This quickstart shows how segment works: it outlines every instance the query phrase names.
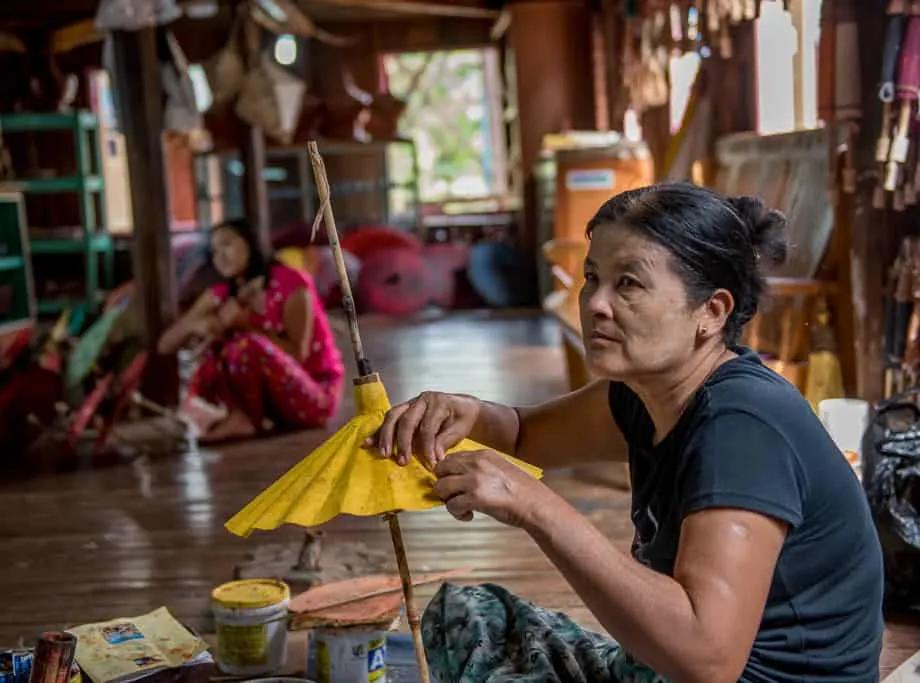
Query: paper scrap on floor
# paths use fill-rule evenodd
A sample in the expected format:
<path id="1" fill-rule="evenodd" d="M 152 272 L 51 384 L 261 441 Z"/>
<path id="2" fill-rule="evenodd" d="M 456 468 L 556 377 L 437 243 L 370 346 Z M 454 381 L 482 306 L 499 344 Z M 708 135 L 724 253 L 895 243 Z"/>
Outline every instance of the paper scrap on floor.
<path id="1" fill-rule="evenodd" d="M 96 683 L 128 683 L 141 679 L 158 671 L 211 661 L 206 644 L 191 633 L 169 613 L 165 606 L 147 614 L 131 618 L 119 618 L 107 622 L 85 625 L 69 630 L 77 637 L 76 660 L 83 671 Z"/>
<path id="2" fill-rule="evenodd" d="M 903 663 L 897 669 L 884 679 L 883 683 L 920 683 L 920 650 L 913 655 L 913 656 Z"/>

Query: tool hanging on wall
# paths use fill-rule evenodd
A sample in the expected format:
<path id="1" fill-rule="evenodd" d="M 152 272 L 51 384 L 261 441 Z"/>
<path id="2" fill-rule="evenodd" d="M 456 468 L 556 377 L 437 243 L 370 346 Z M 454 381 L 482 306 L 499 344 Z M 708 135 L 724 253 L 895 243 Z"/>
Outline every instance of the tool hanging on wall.
<path id="1" fill-rule="evenodd" d="M 907 296 L 910 300 L 910 313 L 906 325 L 906 334 L 901 336 L 905 340 L 904 344 L 902 370 L 902 386 L 898 389 L 902 391 L 909 386 L 916 386 L 918 377 L 920 373 L 920 305 L 920 258 L 920 245 L 915 238 L 909 238 L 904 241 L 908 246 L 909 259 L 908 268 L 908 280 L 909 284 Z"/>
<path id="2" fill-rule="evenodd" d="M 895 278 L 893 296 L 893 305 L 890 331 L 890 343 L 886 340 L 886 347 L 889 352 L 888 361 L 891 372 L 889 376 L 892 394 L 903 392 L 904 386 L 903 365 L 906 353 L 908 329 L 914 310 L 914 300 L 912 296 L 914 271 L 915 249 L 912 239 L 904 239 L 894 270 Z"/>
<path id="3" fill-rule="evenodd" d="M 893 192 L 903 180 L 902 173 L 903 166 L 907 159 L 910 142 L 909 134 L 911 118 L 914 112 L 920 86 L 920 16 L 915 15 L 910 17 L 901 47 L 897 80 L 897 93 L 899 104 L 897 121 L 885 171 L 884 189 L 889 192 Z"/>
<path id="4" fill-rule="evenodd" d="M 853 149 L 858 122 L 862 118 L 861 98 L 860 68 L 856 6 L 857 0 L 838 0 L 836 33 L 835 40 L 835 115 L 845 134 L 845 151 L 842 175 L 842 188 L 845 193 L 854 194 L 856 190 L 856 175 Z"/>
<path id="5" fill-rule="evenodd" d="M 920 160 L 920 147 L 918 147 L 918 131 L 920 131 L 916 117 L 912 117 L 909 132 L 909 138 L 914 142 L 909 145 L 908 155 L 904 170 L 904 181 L 900 187 L 896 188 L 893 198 L 893 208 L 897 211 L 903 211 L 906 207 L 915 205 L 917 201 L 917 194 L 915 185 L 917 178 L 917 165 Z"/>
<path id="6" fill-rule="evenodd" d="M 888 158 L 891 145 L 891 127 L 895 94 L 895 81 L 897 74 L 897 69 L 907 17 L 902 14 L 892 16 L 888 23 L 883 53 L 881 79 L 878 97 L 882 104 L 882 117 L 880 134 L 876 146 L 876 160 L 879 164 L 879 175 L 873 198 L 873 206 L 880 209 L 885 207 L 886 202 L 884 182 L 885 168 Z"/>

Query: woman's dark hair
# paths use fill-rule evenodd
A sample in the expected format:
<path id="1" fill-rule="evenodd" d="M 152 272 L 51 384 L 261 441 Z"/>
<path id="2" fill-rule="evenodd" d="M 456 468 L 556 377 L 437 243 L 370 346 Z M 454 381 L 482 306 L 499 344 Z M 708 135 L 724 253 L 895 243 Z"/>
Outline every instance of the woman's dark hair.
<path id="1" fill-rule="evenodd" d="M 783 264 L 787 253 L 787 244 L 784 237 L 786 218 L 781 212 L 769 209 L 756 197 L 726 197 L 714 191 L 688 183 L 667 183 L 626 191 L 608 200 L 587 224 L 588 238 L 600 227 L 612 224 L 626 225 L 654 241 L 669 251 L 685 287 L 690 305 L 701 305 L 718 289 L 725 289 L 733 295 L 735 305 L 725 324 L 722 337 L 727 345 L 738 344 L 744 326 L 757 312 L 759 301 L 766 287 L 764 266 Z"/>
<path id="2" fill-rule="evenodd" d="M 243 218 L 237 218 L 224 221 L 214 226 L 211 230 L 212 234 L 217 231 L 223 229 L 231 230 L 244 240 L 249 248 L 250 256 L 246 271 L 242 274 L 242 279 L 247 282 L 261 276 L 267 277 L 275 260 L 273 254 L 265 252 L 258 237 L 249 221 Z M 235 296 L 238 288 L 238 283 L 236 279 L 230 279 L 228 283 L 230 296 Z M 213 256 L 209 254 L 213 263 Z"/>

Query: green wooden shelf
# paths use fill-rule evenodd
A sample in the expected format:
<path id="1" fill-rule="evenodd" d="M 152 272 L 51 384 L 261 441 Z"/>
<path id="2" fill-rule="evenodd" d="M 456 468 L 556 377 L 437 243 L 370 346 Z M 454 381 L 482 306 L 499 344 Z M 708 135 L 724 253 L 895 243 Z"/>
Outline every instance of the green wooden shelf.
<path id="1" fill-rule="evenodd" d="M 4 256 L 0 257 L 0 286 L 5 302 L 4 308 L 0 313 L 0 336 L 26 326 L 34 321 L 36 314 L 36 303 L 32 277 L 29 244 L 26 227 L 24 200 L 21 193 L 0 192 L 0 241 L 4 246 Z"/>
<path id="2" fill-rule="evenodd" d="M 102 151 L 100 146 L 98 117 L 90 111 L 79 110 L 65 113 L 19 113 L 0 116 L 0 128 L 4 135 L 19 133 L 57 131 L 70 133 L 73 139 L 77 169 L 72 174 L 53 177 L 31 178 L 27 177 L 0 184 L 0 192 L 17 192 L 27 195 L 73 193 L 77 195 L 80 208 L 80 224 L 76 235 L 35 234 L 28 237 L 34 255 L 70 255 L 83 256 L 85 296 L 69 300 L 54 299 L 38 301 L 37 310 L 41 315 L 55 313 L 75 303 L 85 303 L 89 311 L 95 311 L 104 296 L 104 289 L 113 285 L 114 257 L 113 240 L 109 234 L 105 200 L 105 184 L 102 175 Z M 103 273 L 99 272 L 99 255 L 103 257 Z"/>
<path id="3" fill-rule="evenodd" d="M 48 238 L 34 237 L 30 238 L 32 252 L 36 254 L 59 254 L 82 253 L 87 249 L 96 253 L 104 253 L 112 248 L 112 238 L 107 233 L 91 237 L 88 244 L 82 237 L 64 238 Z"/>
<path id="4" fill-rule="evenodd" d="M 85 110 L 80 110 L 75 112 L 59 113 L 20 113 L 8 114 L 0 116 L 0 125 L 5 133 L 10 132 L 36 132 L 57 130 L 61 131 L 81 129 L 90 130 L 98 128 L 98 119 L 92 112 Z"/>
<path id="5" fill-rule="evenodd" d="M 72 192 L 101 192 L 104 188 L 104 182 L 102 178 L 94 175 L 88 176 L 70 176 L 35 179 L 23 179 L 0 183 L 0 191 L 16 191 L 26 193 L 42 194 Z"/>
<path id="6" fill-rule="evenodd" d="M 25 259 L 21 256 L 8 256 L 4 257 L 0 257 L 0 272 L 14 271 L 19 270 L 25 267 Z"/>

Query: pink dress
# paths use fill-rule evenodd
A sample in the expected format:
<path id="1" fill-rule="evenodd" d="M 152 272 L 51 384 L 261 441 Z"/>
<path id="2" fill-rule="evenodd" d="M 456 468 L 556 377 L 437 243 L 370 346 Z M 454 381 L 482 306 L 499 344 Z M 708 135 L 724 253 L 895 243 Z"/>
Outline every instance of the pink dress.
<path id="1" fill-rule="evenodd" d="M 250 313 L 250 329 L 232 332 L 206 350 L 189 392 L 210 402 L 241 409 L 258 429 L 267 418 L 295 428 L 321 427 L 336 413 L 340 401 L 345 370 L 328 318 L 310 275 L 281 264 L 274 264 L 264 286 L 265 298 L 264 313 Z M 302 288 L 306 288 L 311 303 L 312 331 L 307 357 L 302 364 L 272 341 L 268 335 L 280 336 L 284 333 L 283 318 L 284 307 L 291 295 Z M 228 284 L 220 284 L 211 290 L 222 304 L 228 298 Z"/>

